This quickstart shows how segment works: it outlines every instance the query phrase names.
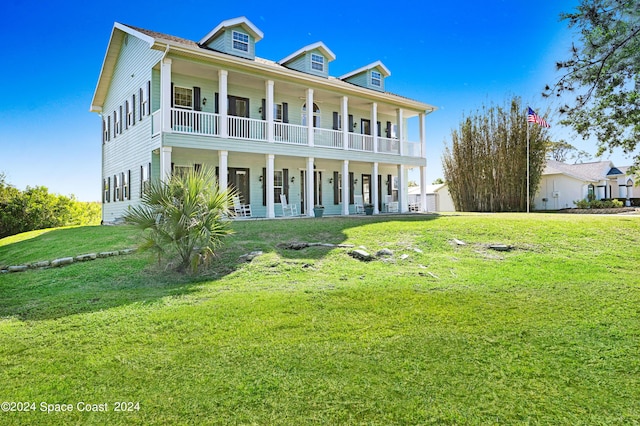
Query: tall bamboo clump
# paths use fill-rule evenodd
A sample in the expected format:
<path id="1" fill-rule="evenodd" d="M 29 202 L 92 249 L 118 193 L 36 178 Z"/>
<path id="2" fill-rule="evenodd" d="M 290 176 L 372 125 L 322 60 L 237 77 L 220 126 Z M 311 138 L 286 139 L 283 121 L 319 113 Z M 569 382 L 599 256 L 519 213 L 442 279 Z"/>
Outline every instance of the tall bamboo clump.
<path id="1" fill-rule="evenodd" d="M 442 159 L 445 179 L 457 211 L 501 212 L 518 211 L 526 211 L 527 165 L 527 126 L 529 126 L 530 157 L 530 201 L 536 193 L 545 162 L 545 149 L 548 130 L 537 125 L 527 123 L 527 112 L 518 97 L 514 97 L 511 102 L 503 107 L 493 105 L 488 108 L 484 106 L 472 116 L 463 118 L 459 128 L 452 130 L 451 144 L 446 146 Z"/>

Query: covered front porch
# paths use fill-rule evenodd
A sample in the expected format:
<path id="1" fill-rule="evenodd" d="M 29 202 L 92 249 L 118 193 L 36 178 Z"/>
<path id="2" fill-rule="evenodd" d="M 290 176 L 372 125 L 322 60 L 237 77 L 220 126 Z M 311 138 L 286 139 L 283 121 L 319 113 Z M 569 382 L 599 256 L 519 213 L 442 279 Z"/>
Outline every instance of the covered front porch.
<path id="1" fill-rule="evenodd" d="M 396 164 L 270 154 L 255 154 L 223 150 L 212 150 L 172 147 L 162 147 L 152 153 L 154 168 L 159 171 L 156 178 L 193 168 L 208 167 L 215 168 L 220 187 L 234 189 L 240 197 L 241 203 L 250 205 L 251 217 L 272 218 L 284 216 L 280 195 L 284 195 L 288 203 L 296 206 L 297 213 L 301 216 L 314 217 L 313 206 L 323 205 L 325 215 L 352 215 L 362 212 L 363 205 L 371 205 L 375 214 L 390 212 L 426 211 L 426 205 L 410 206 L 408 194 L 408 165 Z M 426 167 L 422 166 L 420 170 L 421 181 L 426 179 Z"/>

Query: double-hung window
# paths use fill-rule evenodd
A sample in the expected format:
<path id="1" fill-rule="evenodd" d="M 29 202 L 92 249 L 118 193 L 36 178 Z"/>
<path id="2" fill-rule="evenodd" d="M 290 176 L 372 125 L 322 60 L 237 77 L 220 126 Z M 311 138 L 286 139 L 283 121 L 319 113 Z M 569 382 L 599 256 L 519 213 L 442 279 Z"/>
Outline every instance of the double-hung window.
<path id="1" fill-rule="evenodd" d="M 371 71 L 371 84 L 372 86 L 381 87 L 381 82 L 382 78 L 381 73 L 380 73 L 376 71 Z"/>
<path id="2" fill-rule="evenodd" d="M 235 31 L 234 30 L 232 35 L 233 39 L 233 48 L 240 51 L 247 52 L 249 51 L 249 36 L 246 34 Z"/>
<path id="3" fill-rule="evenodd" d="M 189 88 L 174 86 L 174 105 L 176 108 L 189 109 L 193 109 L 193 89 Z"/>
<path id="4" fill-rule="evenodd" d="M 324 72 L 324 57 L 320 55 L 311 53 L 311 67 L 314 71 L 315 70 Z"/>

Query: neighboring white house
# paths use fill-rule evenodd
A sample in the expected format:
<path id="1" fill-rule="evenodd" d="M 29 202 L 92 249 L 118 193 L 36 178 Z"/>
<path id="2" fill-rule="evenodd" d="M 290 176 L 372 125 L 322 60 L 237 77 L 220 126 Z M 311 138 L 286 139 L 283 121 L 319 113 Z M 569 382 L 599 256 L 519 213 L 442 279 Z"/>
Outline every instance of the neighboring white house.
<path id="1" fill-rule="evenodd" d="M 373 204 L 377 214 L 388 195 L 398 202 L 400 212 L 409 211 L 408 186 L 408 169 L 419 168 L 421 182 L 426 183 L 426 115 L 436 110 L 433 106 L 385 91 L 385 80 L 392 73 L 378 60 L 339 77 L 330 76 L 329 65 L 337 57 L 322 41 L 310 44 L 276 61 L 256 57 L 256 46 L 264 34 L 244 16 L 221 22 L 198 42 L 118 23 L 114 24 L 90 110 L 99 114 L 102 122 L 102 164 L 103 222 L 112 222 L 122 217 L 127 208 L 139 202 L 143 189 L 151 180 L 163 180 L 172 174 L 207 166 L 215 168 L 221 188 L 234 187 L 255 216 L 271 218 L 282 215 L 281 193 L 304 214 L 312 217 L 314 204 L 325 205 L 325 214 L 347 215 L 355 212 L 354 195 L 362 195 L 363 202 Z M 408 140 L 409 120 L 418 131 L 419 141 Z M 426 195 L 422 193 L 420 209 L 426 211 Z"/>
<path id="2" fill-rule="evenodd" d="M 456 211 L 452 198 L 448 190 L 447 183 L 431 185 L 425 186 L 426 206 L 426 211 L 431 212 L 451 212 Z M 421 205 L 422 194 L 419 186 L 409 187 L 409 205 L 414 206 Z"/>
<path id="3" fill-rule="evenodd" d="M 542 175 L 539 188 L 534 199 L 535 210 L 555 210 L 575 207 L 574 201 L 586 199 L 591 195 L 594 199 L 604 199 L 617 198 L 627 200 L 633 196 L 635 177 L 626 174 L 628 167 L 615 167 L 611 161 L 604 161 L 576 164 L 569 164 L 548 160 Z"/>

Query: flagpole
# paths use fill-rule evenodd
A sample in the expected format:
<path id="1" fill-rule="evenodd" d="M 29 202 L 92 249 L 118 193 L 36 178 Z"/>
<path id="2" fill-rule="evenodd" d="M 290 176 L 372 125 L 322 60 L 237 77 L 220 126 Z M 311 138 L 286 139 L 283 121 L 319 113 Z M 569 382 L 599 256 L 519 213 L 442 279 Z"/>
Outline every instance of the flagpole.
<path id="1" fill-rule="evenodd" d="M 526 135 L 527 139 L 527 166 L 526 177 L 527 181 L 526 188 L 526 201 L 527 213 L 530 213 L 530 195 L 529 197 L 530 191 L 530 152 L 529 129 L 529 122 L 526 123 L 527 129 Z"/>

